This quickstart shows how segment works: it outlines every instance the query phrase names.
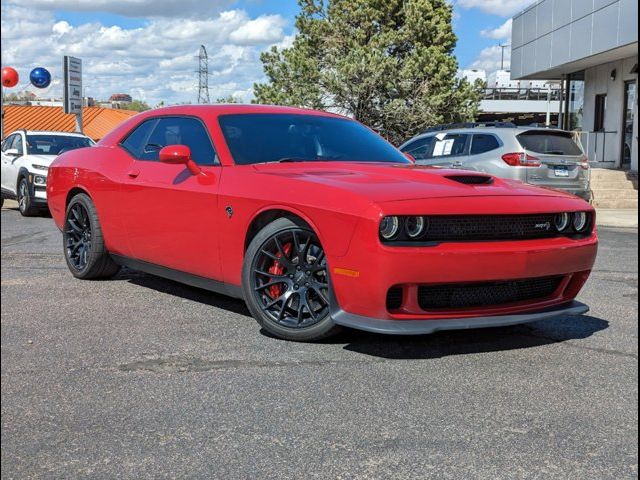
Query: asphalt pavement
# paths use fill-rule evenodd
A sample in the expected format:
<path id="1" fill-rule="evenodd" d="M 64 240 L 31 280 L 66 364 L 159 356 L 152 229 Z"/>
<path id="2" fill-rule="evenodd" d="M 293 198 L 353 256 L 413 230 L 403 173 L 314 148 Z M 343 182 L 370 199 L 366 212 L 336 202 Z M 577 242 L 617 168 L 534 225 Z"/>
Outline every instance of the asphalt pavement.
<path id="1" fill-rule="evenodd" d="M 50 218 L 24 218 L 6 207 L 1 214 L 1 296 L 2 478 L 199 478 L 234 479 L 546 478 L 607 479 L 638 478 L 638 230 L 600 228 L 601 246 L 596 270 L 579 299 L 593 307 L 588 315 L 505 328 L 440 333 L 421 337 L 390 337 L 351 331 L 319 344 L 283 342 L 262 333 L 242 302 L 130 270 L 109 281 L 77 281 L 69 274 L 62 255 L 61 236 Z"/>

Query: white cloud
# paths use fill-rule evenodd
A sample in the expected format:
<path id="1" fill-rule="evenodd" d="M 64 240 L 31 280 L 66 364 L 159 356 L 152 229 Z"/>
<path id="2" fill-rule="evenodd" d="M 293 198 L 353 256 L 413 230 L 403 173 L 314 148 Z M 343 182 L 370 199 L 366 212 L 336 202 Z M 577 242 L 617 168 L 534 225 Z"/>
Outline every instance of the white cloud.
<path id="1" fill-rule="evenodd" d="M 504 22 L 501 26 L 493 29 L 485 29 L 480 32 L 483 37 L 490 38 L 498 40 L 509 39 L 511 38 L 512 28 L 512 19 L 510 18 Z"/>
<path id="2" fill-rule="evenodd" d="M 164 18 L 151 19 L 140 28 L 127 28 L 115 25 L 104 25 L 98 22 L 72 25 L 67 21 L 56 19 L 53 12 L 44 10 L 33 16 L 27 7 L 3 3 L 1 25 L 3 64 L 14 66 L 20 73 L 21 81 L 15 92 L 24 89 L 37 90 L 28 86 L 28 73 L 34 67 L 43 66 L 49 69 L 56 80 L 61 79 L 63 55 L 72 55 L 83 58 L 85 94 L 98 99 L 105 99 L 115 92 L 125 92 L 154 104 L 164 99 L 165 103 L 195 102 L 197 95 L 198 48 L 202 44 L 206 46 L 209 54 L 210 90 L 211 99 L 232 95 L 246 101 L 250 99 L 253 83 L 262 80 L 264 75 L 259 57 L 261 52 L 272 45 L 285 46 L 291 44 L 292 36 L 285 33 L 286 21 L 278 15 L 267 15 L 251 18 L 244 10 L 231 10 L 197 18 L 183 18 L 179 20 Z M 62 96 L 62 87 L 58 81 L 47 92 L 37 91 L 48 96 Z M 49 0 L 24 0 L 25 3 Z"/>
<path id="3" fill-rule="evenodd" d="M 473 8 L 477 8 L 487 13 L 504 17 L 510 17 L 534 3 L 534 0 L 458 0 L 457 3 L 460 7 L 468 9 Z"/>
<path id="4" fill-rule="evenodd" d="M 480 69 L 484 70 L 488 73 L 501 69 L 502 48 L 498 46 L 491 46 L 493 47 L 488 47 L 482 50 L 478 56 L 469 67 L 472 69 Z M 510 69 L 510 60 L 511 52 L 510 48 L 504 48 L 504 69 Z"/>
<path id="5" fill-rule="evenodd" d="M 211 16 L 232 4 L 233 0 L 105 0 L 7 0 L 7 4 L 26 7 L 40 11 L 54 11 L 66 10 L 84 12 L 105 12 L 130 17 L 146 18 L 151 17 L 165 17 L 169 18 L 180 17 L 193 17 L 201 15 Z"/>

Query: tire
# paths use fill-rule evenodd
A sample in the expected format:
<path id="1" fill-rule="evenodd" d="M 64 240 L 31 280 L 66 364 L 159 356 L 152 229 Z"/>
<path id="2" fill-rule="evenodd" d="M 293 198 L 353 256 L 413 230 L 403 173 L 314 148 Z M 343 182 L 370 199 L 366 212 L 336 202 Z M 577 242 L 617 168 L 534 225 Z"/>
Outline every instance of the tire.
<path id="1" fill-rule="evenodd" d="M 95 206 L 89 196 L 85 194 L 77 194 L 70 201 L 66 211 L 63 232 L 63 247 L 65 259 L 68 267 L 74 277 L 87 280 L 109 278 L 113 276 L 120 270 L 120 266 L 113 261 L 105 247 L 104 241 L 99 220 Z"/>
<path id="2" fill-rule="evenodd" d="M 4 196 L 1 196 L 0 199 L 0 208 L 2 208 L 4 204 Z"/>
<path id="3" fill-rule="evenodd" d="M 317 341 L 334 335 L 342 329 L 331 320 L 329 299 L 331 299 L 328 269 L 324 252 L 316 235 L 307 225 L 300 221 L 296 222 L 287 218 L 280 218 L 267 225 L 253 238 L 246 252 L 243 268 L 242 283 L 246 303 L 252 315 L 265 330 L 274 336 L 282 339 L 294 341 Z"/>
<path id="4" fill-rule="evenodd" d="M 34 206 L 33 201 L 30 194 L 29 187 L 26 177 L 21 177 L 18 183 L 17 193 L 16 197 L 18 202 L 19 210 L 22 216 L 27 217 L 31 217 L 37 215 L 40 211 L 38 207 Z"/>

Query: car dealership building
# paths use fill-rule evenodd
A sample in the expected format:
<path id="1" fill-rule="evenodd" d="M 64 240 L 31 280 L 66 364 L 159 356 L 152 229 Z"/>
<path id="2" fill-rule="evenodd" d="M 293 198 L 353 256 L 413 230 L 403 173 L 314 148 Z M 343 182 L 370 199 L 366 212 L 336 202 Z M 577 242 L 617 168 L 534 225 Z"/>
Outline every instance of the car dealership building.
<path id="1" fill-rule="evenodd" d="M 578 131 L 590 160 L 595 166 L 638 171 L 638 105 L 637 101 L 638 39 L 638 0 L 539 0 L 513 18 L 511 70 L 513 80 L 534 79 L 561 80 L 563 85 L 560 107 L 559 123 L 562 128 Z"/>

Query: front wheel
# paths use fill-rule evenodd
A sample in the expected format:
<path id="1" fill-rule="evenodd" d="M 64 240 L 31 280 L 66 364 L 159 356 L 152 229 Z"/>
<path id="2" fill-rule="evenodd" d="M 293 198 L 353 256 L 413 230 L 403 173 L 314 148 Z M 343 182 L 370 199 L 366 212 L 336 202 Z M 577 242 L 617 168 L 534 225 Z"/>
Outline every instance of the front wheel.
<path id="1" fill-rule="evenodd" d="M 67 208 L 63 232 L 63 245 L 66 262 L 70 271 L 76 278 L 85 279 L 92 279 L 107 278 L 116 274 L 120 268 L 111 258 L 106 249 L 96 209 L 91 199 L 85 194 L 76 194 L 71 200 Z"/>
<path id="2" fill-rule="evenodd" d="M 28 217 L 33 216 L 39 213 L 39 209 L 34 206 L 32 197 L 31 196 L 29 186 L 26 178 L 22 177 L 18 185 L 17 194 L 17 199 L 20 212 L 22 216 Z"/>
<path id="3" fill-rule="evenodd" d="M 328 270 L 325 252 L 314 232 L 305 225 L 296 223 L 289 219 L 281 218 L 264 227 L 252 241 L 246 253 L 243 271 L 243 287 L 246 303 L 253 316 L 264 329 L 273 335 L 287 340 L 302 341 L 316 341 L 330 336 L 338 332 L 340 327 L 336 326 L 330 315 L 330 288 Z"/>

